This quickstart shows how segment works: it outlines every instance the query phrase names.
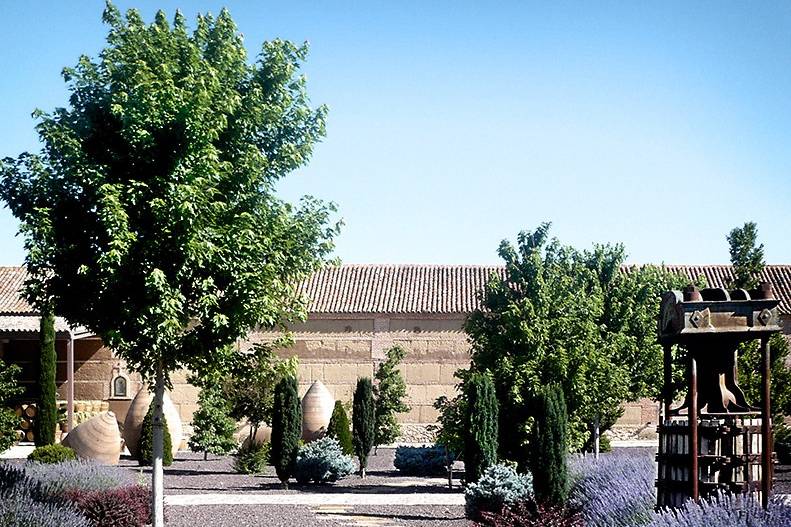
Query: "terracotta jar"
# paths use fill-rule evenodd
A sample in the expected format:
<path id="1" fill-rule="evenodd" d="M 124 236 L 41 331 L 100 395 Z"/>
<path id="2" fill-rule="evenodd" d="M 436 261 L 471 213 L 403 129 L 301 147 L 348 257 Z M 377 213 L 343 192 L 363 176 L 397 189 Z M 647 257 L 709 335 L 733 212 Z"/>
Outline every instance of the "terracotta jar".
<path id="1" fill-rule="evenodd" d="M 97 461 L 103 464 L 114 465 L 118 464 L 122 447 L 122 441 L 115 414 L 111 412 L 104 412 L 84 422 L 76 427 L 63 439 L 62 444 L 74 450 L 77 456 L 82 459 L 89 459 Z"/>
<path id="2" fill-rule="evenodd" d="M 311 441 L 321 438 L 325 433 L 334 409 L 335 399 L 329 391 L 321 381 L 316 381 L 311 386 L 303 398 L 302 403 L 303 420 L 302 427 L 302 439 L 306 441 Z"/>
<path id="3" fill-rule="evenodd" d="M 131 455 L 136 458 L 139 453 L 139 442 L 143 421 L 153 398 L 153 394 L 149 392 L 147 387 L 143 386 L 130 404 L 123 427 L 123 437 Z M 178 410 L 173 403 L 168 393 L 165 392 L 163 400 L 163 409 L 171 438 L 172 452 L 174 457 L 182 442 L 183 438 L 182 425 Z"/>

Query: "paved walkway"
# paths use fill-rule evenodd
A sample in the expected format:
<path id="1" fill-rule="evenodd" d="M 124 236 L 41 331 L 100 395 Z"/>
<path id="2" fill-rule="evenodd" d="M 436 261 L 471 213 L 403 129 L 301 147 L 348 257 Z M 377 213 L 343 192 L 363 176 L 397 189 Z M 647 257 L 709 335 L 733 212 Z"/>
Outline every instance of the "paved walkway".
<path id="1" fill-rule="evenodd" d="M 238 494 L 228 493 L 165 495 L 165 504 L 171 506 L 220 505 L 295 505 L 318 506 L 372 506 L 395 505 L 417 506 L 428 505 L 457 506 L 464 505 L 464 493 L 420 493 L 400 494 L 396 493 L 378 494 L 350 493 L 324 493 L 276 494 Z"/>

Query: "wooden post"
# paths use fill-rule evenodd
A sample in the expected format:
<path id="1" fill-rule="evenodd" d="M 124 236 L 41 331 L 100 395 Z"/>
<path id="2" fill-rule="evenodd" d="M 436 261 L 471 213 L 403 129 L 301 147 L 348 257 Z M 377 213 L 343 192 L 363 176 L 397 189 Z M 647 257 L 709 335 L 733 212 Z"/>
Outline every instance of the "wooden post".
<path id="1" fill-rule="evenodd" d="M 689 412 L 688 412 L 690 431 L 690 449 L 689 453 L 691 457 L 690 472 L 691 498 L 697 502 L 699 498 L 698 442 L 698 408 L 697 385 L 697 362 L 694 353 L 690 351 L 689 376 Z"/>
<path id="2" fill-rule="evenodd" d="M 664 357 L 664 388 L 663 393 L 664 413 L 663 418 L 665 424 L 670 421 L 670 410 L 673 396 L 672 377 L 672 346 L 669 342 L 663 345 Z"/>
<path id="3" fill-rule="evenodd" d="M 771 367 L 770 346 L 768 337 L 764 335 L 761 339 L 762 379 L 762 449 L 761 458 L 762 464 L 761 495 L 763 508 L 767 508 L 772 484 L 773 469 L 772 464 L 772 435 L 771 412 L 770 398 L 771 376 Z"/>

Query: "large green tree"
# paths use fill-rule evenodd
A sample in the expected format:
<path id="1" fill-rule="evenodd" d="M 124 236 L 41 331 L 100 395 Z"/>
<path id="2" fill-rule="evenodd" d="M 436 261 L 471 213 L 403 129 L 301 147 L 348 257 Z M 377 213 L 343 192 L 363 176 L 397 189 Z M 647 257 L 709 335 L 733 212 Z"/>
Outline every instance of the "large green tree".
<path id="1" fill-rule="evenodd" d="M 662 351 L 656 340 L 656 320 L 661 292 L 685 285 L 686 279 L 654 266 L 622 268 L 626 255 L 622 246 L 601 245 L 582 251 L 549 239 L 549 224 L 543 224 L 534 231 L 519 233 L 516 246 L 507 241 L 501 243 L 499 253 L 505 262 L 505 277 L 492 277 L 482 294 L 482 307 L 471 314 L 465 326 L 471 342 L 471 372 L 491 372 L 500 402 L 500 457 L 517 461 L 525 468 L 530 464 L 526 451 L 531 438 L 530 429 L 537 410 L 537 397 L 544 386 L 557 382 L 564 392 L 569 414 L 569 447 L 581 448 L 595 423 L 611 423 L 620 414 L 622 402 L 645 396 L 657 397 L 662 377 Z M 460 371 L 462 386 L 470 372 Z"/>
<path id="2" fill-rule="evenodd" d="M 155 384 L 154 446 L 154 525 L 162 526 L 162 398 L 171 371 L 186 367 L 197 373 L 224 368 L 238 355 L 230 345 L 257 325 L 272 326 L 304 316 L 305 306 L 295 289 L 303 277 L 319 268 L 331 248 L 336 226 L 327 226 L 331 208 L 309 197 L 296 207 L 277 198 L 275 185 L 285 175 L 309 161 L 315 143 L 324 135 L 326 109 L 311 107 L 299 68 L 308 48 L 281 40 L 266 41 L 251 61 L 229 12 L 198 17 L 194 31 L 189 30 L 184 16 L 177 12 L 171 24 L 162 11 L 148 25 L 134 9 L 123 15 L 109 2 L 102 18 L 109 27 L 107 44 L 95 60 L 83 55 L 75 66 L 62 71 L 70 94 L 68 106 L 49 113 L 36 111 L 42 152 L 2 160 L 0 193 L 20 222 L 27 250 L 28 299 L 39 308 L 40 299 L 52 299 L 54 311 L 75 325 L 83 325 L 104 339 L 130 366 Z"/>
<path id="3" fill-rule="evenodd" d="M 742 227 L 733 228 L 726 237 L 729 247 L 730 257 L 733 268 L 733 278 L 729 286 L 735 288 L 752 289 L 758 286 L 765 266 L 763 245 L 758 243 L 758 229 L 756 223 L 747 222 Z M 791 369 L 788 364 L 789 348 L 788 340 L 781 334 L 770 336 L 771 384 L 770 388 L 772 415 L 776 422 L 781 422 L 784 416 L 791 415 Z M 750 341 L 739 346 L 739 382 L 744 391 L 748 401 L 755 405 L 761 404 L 761 354 L 758 341 Z"/>

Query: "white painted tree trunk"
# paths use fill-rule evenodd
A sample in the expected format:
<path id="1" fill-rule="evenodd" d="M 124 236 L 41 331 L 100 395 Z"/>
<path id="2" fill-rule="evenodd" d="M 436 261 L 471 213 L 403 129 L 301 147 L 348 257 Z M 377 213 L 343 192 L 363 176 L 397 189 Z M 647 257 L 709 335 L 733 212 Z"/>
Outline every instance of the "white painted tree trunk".
<path id="1" fill-rule="evenodd" d="M 597 459 L 599 458 L 600 448 L 600 431 L 599 420 L 598 415 L 594 421 L 593 439 L 594 453 L 594 458 Z"/>
<path id="2" fill-rule="evenodd" d="M 164 489 L 163 480 L 164 432 L 163 424 L 164 418 L 163 406 L 164 388 L 164 376 L 161 365 L 157 369 L 155 390 L 153 402 L 154 404 L 154 411 L 152 417 L 153 445 L 152 490 L 153 527 L 164 527 Z"/>

